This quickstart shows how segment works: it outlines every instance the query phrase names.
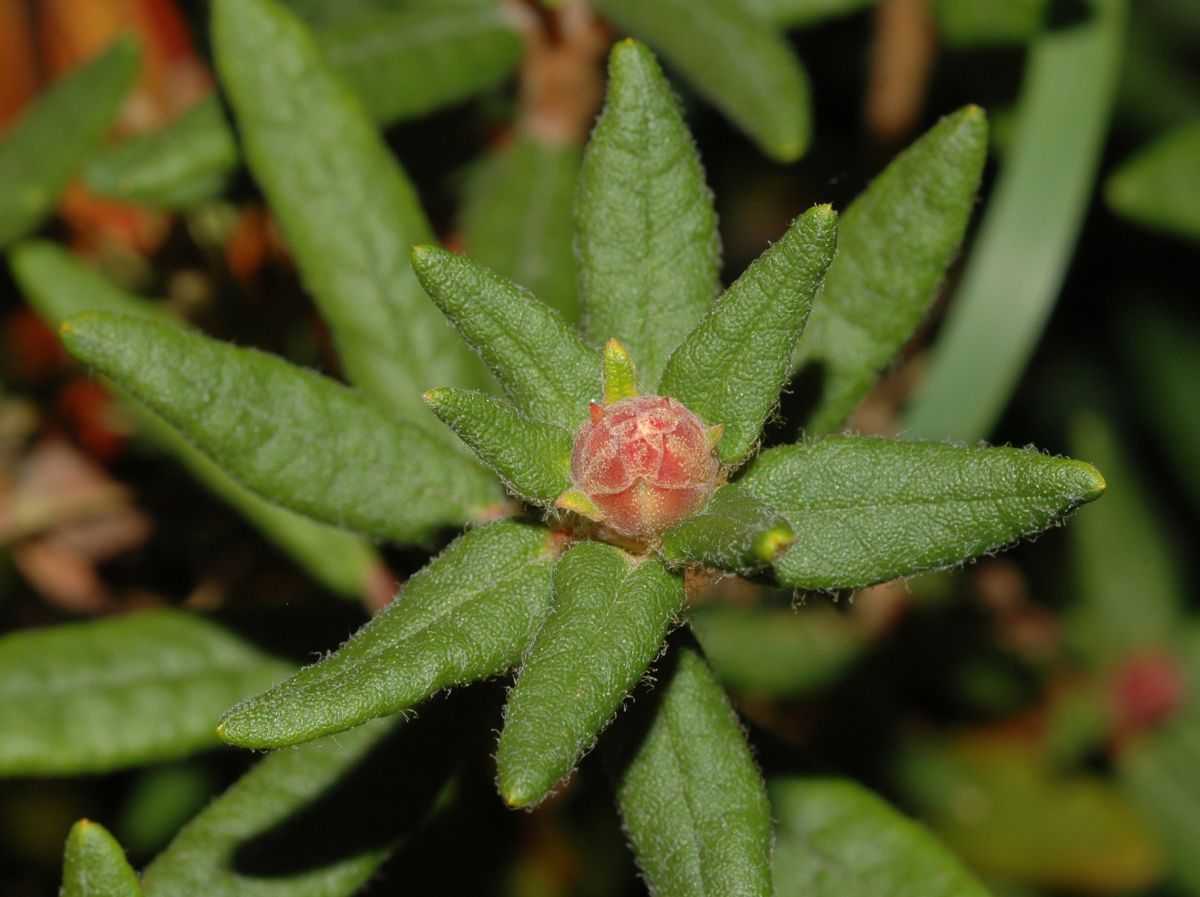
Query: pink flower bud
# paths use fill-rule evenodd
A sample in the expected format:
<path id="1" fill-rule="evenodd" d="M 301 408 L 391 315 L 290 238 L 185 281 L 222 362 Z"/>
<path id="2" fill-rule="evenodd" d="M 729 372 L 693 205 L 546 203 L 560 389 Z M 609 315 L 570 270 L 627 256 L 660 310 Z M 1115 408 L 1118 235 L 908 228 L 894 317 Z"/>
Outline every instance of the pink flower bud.
<path id="1" fill-rule="evenodd" d="M 712 449 L 721 430 L 711 430 L 693 413 L 671 397 L 648 395 L 624 399 L 606 407 L 592 403 L 592 419 L 584 423 L 576 438 L 572 455 L 572 476 L 575 486 L 599 508 L 604 524 L 621 536 L 643 539 L 652 538 L 701 507 L 716 485 L 720 465 Z"/>

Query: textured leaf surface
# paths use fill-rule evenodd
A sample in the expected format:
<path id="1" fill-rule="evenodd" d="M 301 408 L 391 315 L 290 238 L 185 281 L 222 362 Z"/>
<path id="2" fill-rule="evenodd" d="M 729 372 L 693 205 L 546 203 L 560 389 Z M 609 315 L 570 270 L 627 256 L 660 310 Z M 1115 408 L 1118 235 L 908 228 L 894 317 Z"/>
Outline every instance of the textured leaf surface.
<path id="1" fill-rule="evenodd" d="M 968 733 L 946 743 L 918 742 L 900 750 L 897 761 L 899 785 L 908 805 L 913 806 L 955 852 L 983 874 L 1016 881 L 1039 889 L 1085 893 L 1135 893 L 1148 888 L 1162 876 L 1162 857 L 1151 830 L 1110 779 L 1090 774 L 1053 769 L 1034 742 L 990 733 Z"/>
<path id="2" fill-rule="evenodd" d="M 597 346 L 615 338 L 631 351 L 643 392 L 652 393 L 671 352 L 709 308 L 716 293 L 720 249 L 715 212 L 696 150 L 669 86 L 649 50 L 631 40 L 616 45 L 611 56 L 607 101 L 584 156 L 576 207 L 577 248 L 580 267 L 580 287 L 586 336 Z"/>
<path id="3" fill-rule="evenodd" d="M 747 5 L 767 20 L 781 26 L 790 27 L 801 27 L 817 23 L 826 19 L 849 14 L 875 5 L 878 0 L 746 0 Z"/>
<path id="4" fill-rule="evenodd" d="M 682 580 L 666 570 L 658 560 L 637 561 L 622 550 L 597 542 L 583 542 L 567 551 L 554 572 L 554 608 L 526 656 L 508 701 L 497 756 L 499 790 L 509 805 L 522 806 L 538 802 L 574 767 L 661 649 L 668 628 L 684 599 Z"/>
<path id="5" fill-rule="evenodd" d="M 134 137 L 95 155 L 83 168 L 83 177 L 89 189 L 100 195 L 124 201 L 172 209 L 187 208 L 220 195 L 239 160 L 239 151 L 235 137 L 216 94 L 199 101 L 168 126 L 158 131 Z"/>
<path id="6" fill-rule="evenodd" d="M 764 20 L 751 13 L 740 0 L 707 0 L 702 5 L 679 0 L 595 0 L 594 7 L 621 27 L 650 44 L 684 75 L 691 85 L 718 108 L 776 161 L 787 162 L 797 159 L 807 150 L 811 134 L 811 105 L 807 77 L 784 37 Z"/>
<path id="7" fill-rule="evenodd" d="M 37 630 L 16 631 L 0 638 L 0 771 L 5 775 L 70 775 L 99 772 L 175 757 L 216 745 L 213 724 L 228 705 L 261 689 L 285 675 L 291 666 L 264 654 L 223 629 L 199 617 L 175 611 L 155 611 Z"/>
<path id="8" fill-rule="evenodd" d="M 121 37 L 95 59 L 57 81 L 45 94 L 37 98 L 0 140 L 0 248 L 34 230 L 51 211 L 72 174 L 98 142 L 115 115 L 136 74 L 138 59 L 137 46 L 131 38 Z"/>
<path id="9" fill-rule="evenodd" d="M 428 420 L 420 395 L 427 388 L 443 385 L 478 385 L 483 374 L 474 358 L 422 292 L 408 263 L 411 245 L 429 242 L 431 233 L 414 190 L 352 92 L 330 68 L 305 26 L 272 0 L 220 0 L 213 5 L 213 40 L 219 74 L 234 109 L 246 159 L 294 251 L 303 278 L 331 329 L 337 351 L 349 378 L 376 400 L 417 420 Z"/>
<path id="10" fill-rule="evenodd" d="M 797 540 L 774 565 L 781 584 L 804 589 L 855 588 L 956 564 L 1053 526 L 1081 504 L 1099 497 L 1106 485 L 1101 475 L 1087 463 L 1011 448 L 966 448 L 933 442 L 911 443 L 880 439 L 837 437 L 764 451 L 740 482 L 748 492 L 780 510 L 793 526 Z"/>
<path id="11" fill-rule="evenodd" d="M 1066 620 L 1073 647 L 1088 660 L 1100 664 L 1117 660 L 1136 651 L 1168 644 L 1186 605 L 1186 577 L 1173 550 L 1173 534 L 1162 524 L 1162 517 L 1130 460 L 1120 446 L 1112 426 L 1093 414 L 1080 414 L 1071 423 L 1070 450 L 1082 457 L 1087 457 L 1104 470 L 1112 485 L 1104 500 L 1080 515 L 1066 532 L 1078 596 L 1067 611 Z"/>
<path id="12" fill-rule="evenodd" d="M 988 897 L 988 892 L 979 884 L 958 859 L 926 829 L 903 815 L 871 792 L 850 780 L 792 778 L 773 781 L 769 788 L 773 807 L 779 819 L 774 862 L 775 893 L 781 897 L 845 897 L 854 893 L 876 897 Z"/>
<path id="13" fill-rule="evenodd" d="M 1105 194 L 1109 205 L 1122 216 L 1147 226 L 1200 241 L 1200 121 L 1193 121 L 1174 128 L 1140 149 L 1108 179 Z"/>
<path id="14" fill-rule="evenodd" d="M 328 526 L 269 502 L 239 484 L 183 437 L 179 432 L 135 402 L 129 402 L 139 424 L 201 482 L 246 517 L 259 530 L 328 588 L 349 596 L 360 597 L 370 588 L 372 576 L 379 570 L 380 560 L 368 544 L 353 534 Z M 12 272 L 25 297 L 46 322 L 56 328 L 67 318 L 88 310 L 137 315 L 176 325 L 183 324 L 157 305 L 130 294 L 53 243 L 37 241 L 20 244 L 9 253 Z"/>
<path id="15" fill-rule="evenodd" d="M 1032 43 L 1016 114 L 1018 126 L 939 337 L 933 359 L 903 429 L 911 437 L 970 441 L 985 437 L 1004 408 L 1030 356 L 1057 297 L 1092 191 L 1118 81 L 1126 32 L 1126 0 L 1092 0 L 1086 16 L 1072 26 L 1046 30 Z"/>
<path id="16" fill-rule="evenodd" d="M 617 800 L 627 834 L 651 893 L 659 897 L 767 897 L 772 894 L 770 863 L 772 833 L 771 812 L 764 786 L 732 707 L 702 658 L 691 648 L 674 650 L 644 721 L 645 728 L 634 736 L 635 751 L 620 767 L 617 776 Z"/>
<path id="17" fill-rule="evenodd" d="M 143 872 L 142 885 L 146 897 L 345 897 L 359 892 L 401 838 L 412 833 L 430 813 L 431 806 L 461 753 L 449 708 L 437 708 L 414 721 L 378 720 L 352 731 L 267 756 L 196 816 Z"/>
<path id="18" fill-rule="evenodd" d="M 411 707 L 441 689 L 496 675 L 516 665 L 550 606 L 552 554 L 548 530 L 505 521 L 475 530 L 459 538 L 426 568 L 412 578 L 391 603 L 331 656 L 301 671 L 268 692 L 231 709 L 221 722 L 220 737 L 229 742 L 251 747 L 275 747 L 293 744 L 354 727 L 368 720 Z"/>
<path id="19" fill-rule="evenodd" d="M 83 818 L 69 832 L 65 846 L 62 887 L 59 893 L 60 897 L 141 897 L 142 893 L 136 874 L 127 861 L 122 847 L 102 825 Z"/>
<path id="20" fill-rule="evenodd" d="M 716 492 L 702 511 L 685 520 L 663 534 L 662 549 L 664 558 L 671 564 L 697 563 L 727 571 L 746 574 L 767 566 L 783 551 L 794 542 L 795 537 L 789 524 L 778 511 L 754 497 L 737 485 L 727 485 Z"/>
<path id="21" fill-rule="evenodd" d="M 777 401 L 799 338 L 813 304 L 813 298 L 834 256 L 838 229 L 837 216 L 829 206 L 815 206 L 794 221 L 781 240 L 754 262 L 720 298 L 715 306 L 671 356 L 660 387 L 662 394 L 674 396 L 712 425 L 723 424 L 726 430 L 716 450 L 726 465 L 740 464 L 752 451 L 767 418 Z"/>
<path id="22" fill-rule="evenodd" d="M 751 607 L 705 607 L 689 617 L 690 625 L 710 664 L 722 682 L 739 691 L 787 697 L 802 696 L 835 679 L 863 653 L 868 643 L 861 628 L 847 615 L 832 608 L 809 605 L 798 609 Z"/>
<path id="23" fill-rule="evenodd" d="M 462 222 L 462 234 L 468 255 L 530 291 L 573 324 L 580 320 L 574 241 L 573 207 L 582 154 L 578 147 L 554 145 L 523 134 L 511 144 L 485 161 L 468 184 Z"/>
<path id="24" fill-rule="evenodd" d="M 455 431 L 480 459 L 502 479 L 511 492 L 530 501 L 543 504 L 553 503 L 571 484 L 570 475 L 573 435 L 559 426 L 534 422 L 523 416 L 509 403 L 472 390 L 445 388 L 428 392 L 425 399 L 436 415 Z"/>
<path id="25" fill-rule="evenodd" d="M 559 314 L 508 280 L 466 258 L 435 248 L 422 246 L 414 250 L 412 264 L 427 292 L 473 347 L 478 351 L 519 410 L 532 419 L 557 424 L 573 431 L 587 416 L 588 403 L 600 395 L 600 354 L 589 346 Z"/>
<path id="26" fill-rule="evenodd" d="M 86 312 L 63 325 L 62 338 L 71 354 L 111 379 L 183 433 L 232 476 L 264 497 L 325 522 L 400 541 L 422 540 L 439 527 L 465 523 L 503 500 L 500 488 L 488 471 L 444 447 L 421 428 L 388 417 L 357 393 L 329 379 L 262 352 L 236 347 L 196 334 L 130 316 Z"/>
<path id="27" fill-rule="evenodd" d="M 797 356 L 799 363 L 816 362 L 823 364 L 819 402 L 805 428 L 810 435 L 823 435 L 838 428 L 913 334 L 934 297 L 966 231 L 987 152 L 988 132 L 986 117 L 979 107 L 969 106 L 947 117 L 895 159 L 847 209 L 840 222 L 837 257 L 830 267 Z"/>
<path id="28" fill-rule="evenodd" d="M 318 31 L 318 40 L 330 64 L 349 82 L 375 119 L 386 122 L 417 116 L 466 98 L 505 77 L 519 63 L 522 43 L 514 27 L 504 18 L 499 4 L 425 4 L 346 17 Z"/>

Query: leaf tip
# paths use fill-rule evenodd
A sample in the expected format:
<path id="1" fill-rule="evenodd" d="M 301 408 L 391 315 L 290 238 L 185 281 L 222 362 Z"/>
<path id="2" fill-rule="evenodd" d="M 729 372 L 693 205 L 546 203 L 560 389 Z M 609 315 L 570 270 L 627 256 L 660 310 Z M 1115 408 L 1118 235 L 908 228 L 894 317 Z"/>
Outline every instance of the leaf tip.
<path id="1" fill-rule="evenodd" d="M 1072 461 L 1072 466 L 1078 474 L 1081 491 L 1080 501 L 1085 503 L 1093 501 L 1103 495 L 1107 488 L 1107 482 L 1099 470 L 1089 463 L 1080 461 Z"/>
<path id="2" fill-rule="evenodd" d="M 754 553 L 757 558 L 767 563 L 773 562 L 795 543 L 796 539 L 794 531 L 785 523 L 781 523 L 767 530 L 760 534 L 754 545 Z"/>

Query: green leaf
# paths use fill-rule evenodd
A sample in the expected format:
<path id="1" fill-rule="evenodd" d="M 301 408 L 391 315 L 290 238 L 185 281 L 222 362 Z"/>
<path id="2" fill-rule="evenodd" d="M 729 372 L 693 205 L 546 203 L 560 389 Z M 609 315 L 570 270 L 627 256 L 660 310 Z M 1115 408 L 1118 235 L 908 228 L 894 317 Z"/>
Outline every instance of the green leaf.
<path id="1" fill-rule="evenodd" d="M 127 202 L 170 209 L 185 209 L 214 198 L 222 192 L 240 159 L 237 143 L 216 95 L 211 95 L 198 102 L 165 128 L 126 140 L 93 156 L 84 167 L 82 176 L 89 189 L 98 194 Z"/>
<path id="2" fill-rule="evenodd" d="M 139 55 L 136 42 L 130 37 L 121 37 L 93 60 L 57 81 L 26 110 L 0 141 L 0 248 L 36 229 L 54 207 L 71 176 L 100 139 L 115 116 L 136 75 Z"/>
<path id="3" fill-rule="evenodd" d="M 603 405 L 609 405 L 638 395 L 636 384 L 636 368 L 628 351 L 617 339 L 609 339 L 602 348 L 602 365 Z"/>
<path id="4" fill-rule="evenodd" d="M 874 6 L 877 0 L 745 0 L 747 6 L 751 8 L 761 17 L 777 25 L 790 28 L 803 27 L 815 24 L 830 18 L 846 15 Z"/>
<path id="5" fill-rule="evenodd" d="M 529 290 L 561 314 L 567 322 L 578 323 L 577 267 L 574 252 L 573 206 L 582 153 L 577 146 L 559 146 L 522 133 L 512 143 L 488 158 L 468 182 L 460 224 L 467 255 Z"/>
<path id="6" fill-rule="evenodd" d="M 315 519 L 397 541 L 424 541 L 437 529 L 487 516 L 504 497 L 490 473 L 461 455 L 449 451 L 421 428 L 390 418 L 357 393 L 329 379 L 262 352 L 239 348 L 196 334 L 131 316 L 88 313 L 73 318 L 60 329 L 64 343 L 74 356 L 112 380 L 179 430 L 233 477 L 262 496 Z"/>
<path id="7" fill-rule="evenodd" d="M 1046 25 L 1051 4 L 1048 0 L 934 0 L 933 9 L 940 37 L 951 47 L 962 49 L 1027 42 L 1041 32 Z"/>
<path id="8" fill-rule="evenodd" d="M 1197 322 L 1165 311 L 1162 306 L 1148 302 L 1141 302 L 1128 307 L 1117 323 L 1125 364 L 1124 369 L 1131 375 L 1138 392 L 1136 405 L 1157 437 L 1157 445 L 1172 464 L 1175 481 L 1187 491 L 1194 508 L 1200 509 L 1200 467 L 1195 462 L 1200 455 L 1200 413 L 1196 410 L 1194 398 L 1195 384 L 1200 381 L 1200 354 L 1195 351 L 1200 332 Z"/>
<path id="9" fill-rule="evenodd" d="M 42 629 L 12 632 L 0 640 L 0 775 L 73 775 L 102 772 L 178 756 L 217 745 L 213 730 L 216 719 L 229 704 L 266 687 L 286 674 L 290 666 L 266 655 L 211 622 L 183 612 L 160 610 Z"/>
<path id="10" fill-rule="evenodd" d="M 988 129 L 986 117 L 980 108 L 971 105 L 946 117 L 898 157 L 855 199 L 840 220 L 837 258 L 833 261 L 796 357 L 798 363 L 819 362 L 822 366 L 821 397 L 804 429 L 811 435 L 823 435 L 838 428 L 913 334 L 933 299 L 966 231 L 987 153 Z"/>
<path id="11" fill-rule="evenodd" d="M 789 524 L 778 512 L 737 485 L 727 485 L 716 491 L 703 510 L 671 528 L 662 535 L 662 554 L 668 563 L 676 565 L 696 563 L 735 573 L 748 574 L 767 566 L 796 540 Z"/>
<path id="12" fill-rule="evenodd" d="M 775 892 L 782 897 L 845 897 L 850 894 L 877 897 L 988 897 L 988 892 L 950 851 L 922 826 L 907 818 L 869 790 L 850 780 L 789 778 L 772 781 L 769 788 L 772 804 L 779 819 L 774 864 Z"/>
<path id="13" fill-rule="evenodd" d="M 468 532 L 407 583 L 396 599 L 337 651 L 268 691 L 229 710 L 221 721 L 219 734 L 225 741 L 249 747 L 281 747 L 348 729 L 374 718 L 409 708 L 442 689 L 497 675 L 517 664 L 550 606 L 552 554 L 551 533 L 539 527 L 502 522 Z"/>
<path id="14" fill-rule="evenodd" d="M 628 348 L 636 366 L 642 392 L 652 393 L 671 352 L 708 310 L 716 294 L 720 247 L 715 213 L 698 156 L 672 92 L 649 50 L 632 40 L 616 44 L 611 55 L 607 101 L 584 156 L 576 202 L 576 243 L 580 269 L 580 288 L 586 336 L 597 345 L 615 338 Z"/>
<path id="15" fill-rule="evenodd" d="M 573 431 L 587 416 L 589 402 L 600 394 L 600 357 L 557 313 L 508 280 L 466 258 L 434 247 L 423 246 L 414 248 L 411 262 L 424 288 L 471 345 L 478 351 L 519 410 L 531 419 L 560 425 Z"/>
<path id="16" fill-rule="evenodd" d="M 523 416 L 509 403 L 479 392 L 448 387 L 426 393 L 425 398 L 434 413 L 461 437 L 477 456 L 499 476 L 513 494 L 539 504 L 552 504 L 571 484 L 570 476 L 573 435 L 559 426 L 534 422 Z"/>
<path id="17" fill-rule="evenodd" d="M 381 568 L 381 561 L 368 544 L 358 537 L 269 503 L 240 485 L 176 431 L 133 400 L 129 403 L 141 428 L 151 434 L 154 440 L 171 454 L 201 482 L 237 510 L 326 587 L 356 599 L 368 593 Z M 54 243 L 32 240 L 14 247 L 9 256 L 13 276 L 30 304 L 47 323 L 56 328 L 67 318 L 88 310 L 137 315 L 180 327 L 183 323 L 155 304 L 128 293 Z"/>
<path id="18" fill-rule="evenodd" d="M 422 292 L 408 264 L 411 245 L 431 241 L 431 232 L 414 190 L 352 92 L 330 68 L 307 29 L 273 0 L 218 0 L 213 5 L 213 40 L 219 74 L 234 109 L 247 162 L 278 220 L 297 261 L 303 279 L 330 327 L 339 356 L 350 379 L 384 406 L 420 421 L 429 420 L 420 393 L 438 385 L 481 385 L 483 374 L 474 358 Z"/>
<path id="19" fill-rule="evenodd" d="M 375 721 L 354 730 L 267 756 L 197 815 L 143 872 L 142 885 L 146 897 L 345 897 L 359 893 L 400 840 L 412 834 L 427 818 L 460 756 L 464 740 L 455 719 L 464 708 L 449 702 L 423 713 L 421 719 L 405 723 L 403 718 Z"/>
<path id="20" fill-rule="evenodd" d="M 1170 130 L 1140 149 L 1110 176 L 1105 186 L 1105 197 L 1110 207 L 1125 218 L 1154 229 L 1200 241 L 1200 166 L 1196 163 L 1200 155 L 1200 121 L 1193 120 Z"/>
<path id="21" fill-rule="evenodd" d="M 702 659 L 692 648 L 673 650 L 650 707 L 628 742 L 633 754 L 617 768 L 617 800 L 627 834 L 649 889 L 656 897 L 769 897 L 772 893 L 770 864 L 771 812 L 764 786 L 735 714 L 722 689 Z"/>
<path id="22" fill-rule="evenodd" d="M 690 616 L 689 623 L 710 664 L 723 683 L 738 691 L 784 697 L 802 697 L 835 680 L 863 653 L 867 645 L 863 630 L 849 616 L 831 607 L 809 606 L 796 608 L 728 607 L 704 607 Z"/>
<path id="23" fill-rule="evenodd" d="M 834 256 L 838 230 L 837 216 L 829 206 L 815 206 L 795 220 L 781 239 L 750 266 L 721 297 L 711 311 L 673 353 L 663 375 L 660 392 L 675 397 L 711 425 L 722 424 L 725 428 L 716 453 L 727 466 L 735 466 L 751 455 L 768 415 L 777 403 L 797 343 L 811 309 L 814 296 Z"/>
<path id="24" fill-rule="evenodd" d="M 1105 501 L 1079 515 L 1067 532 L 1078 599 L 1067 611 L 1066 622 L 1072 645 L 1086 660 L 1101 664 L 1117 660 L 1135 651 L 1167 644 L 1177 627 L 1187 601 L 1186 577 L 1172 546 L 1172 532 L 1162 524 L 1162 517 L 1109 424 L 1093 414 L 1081 414 L 1071 421 L 1071 450 L 1102 467 L 1113 486 Z"/>
<path id="25" fill-rule="evenodd" d="M 923 740 L 902 746 L 895 758 L 899 787 L 906 800 L 955 852 L 981 873 L 1057 892 L 1105 894 L 1141 893 L 1160 879 L 1163 870 L 1160 848 L 1138 812 L 1106 777 L 1054 768 L 1038 744 L 1019 733 L 1007 735 L 970 731 L 941 743 Z"/>
<path id="26" fill-rule="evenodd" d="M 348 81 L 376 120 L 386 122 L 415 117 L 462 100 L 504 79 L 519 63 L 522 47 L 519 35 L 498 4 L 443 4 L 394 9 L 342 18 L 317 32 L 318 41 L 329 63 Z"/>
<path id="27" fill-rule="evenodd" d="M 497 753 L 498 783 L 501 795 L 511 807 L 539 803 L 575 766 L 660 651 L 668 629 L 684 599 L 682 580 L 653 559 L 637 560 L 620 549 L 597 542 L 582 542 L 570 549 L 559 562 L 554 574 L 554 607 L 527 654 L 509 698 Z"/>
<path id="28" fill-rule="evenodd" d="M 689 83 L 759 145 L 761 149 L 779 163 L 797 160 L 807 150 L 811 136 L 811 103 L 807 76 L 783 35 L 745 7 L 743 0 L 708 0 L 700 5 L 681 0 L 595 0 L 593 7 L 620 27 L 650 44 L 681 72 Z"/>
<path id="29" fill-rule="evenodd" d="M 986 436 L 1008 401 L 1056 299 L 1090 198 L 1118 78 L 1126 24 L 1126 0 L 1088 0 L 1089 15 L 1084 22 L 1048 31 L 1032 43 L 1017 113 L 1017 129 L 934 352 L 932 362 L 903 429 L 912 438 L 945 438 L 968 442 Z"/>
<path id="30" fill-rule="evenodd" d="M 136 873 L 130 866 L 120 845 L 102 825 L 83 818 L 73 825 L 67 838 L 64 854 L 63 879 L 59 897 L 141 897 L 142 893 Z"/>
<path id="31" fill-rule="evenodd" d="M 1102 495 L 1106 482 L 1090 464 L 1012 448 L 965 448 L 947 444 L 850 437 L 834 437 L 765 451 L 739 482 L 750 494 L 779 509 L 795 529 L 796 542 L 774 565 L 780 583 L 796 588 L 829 590 L 862 587 L 932 569 L 944 568 L 993 551 L 1059 523 L 1078 506 Z"/>

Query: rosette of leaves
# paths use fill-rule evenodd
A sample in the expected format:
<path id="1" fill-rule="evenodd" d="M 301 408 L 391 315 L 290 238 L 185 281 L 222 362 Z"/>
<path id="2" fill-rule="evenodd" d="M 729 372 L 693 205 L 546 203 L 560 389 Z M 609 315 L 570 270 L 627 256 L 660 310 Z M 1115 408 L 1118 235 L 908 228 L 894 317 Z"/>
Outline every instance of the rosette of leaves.
<path id="1" fill-rule="evenodd" d="M 361 107 L 302 23 L 270 0 L 217 0 L 213 46 L 251 167 L 328 322 L 352 387 L 274 357 L 141 317 L 91 311 L 61 327 L 67 349 L 152 411 L 243 486 L 296 513 L 382 540 L 436 546 L 450 527 L 467 526 L 342 648 L 226 712 L 218 731 L 226 742 L 252 748 L 304 747 L 272 755 L 189 825 L 141 880 L 147 893 L 249 893 L 277 886 L 234 866 L 239 839 L 291 818 L 396 728 L 376 718 L 402 715 L 439 691 L 516 670 L 497 753 L 499 791 L 510 806 L 536 805 L 565 780 L 615 716 L 620 724 L 602 738 L 624 826 L 649 887 L 656 894 L 770 894 L 772 825 L 766 790 L 733 709 L 694 641 L 667 635 L 685 617 L 687 570 L 721 570 L 801 590 L 848 590 L 961 562 L 1045 529 L 1102 492 L 1105 484 L 1091 465 L 1026 450 L 836 436 L 760 449 L 764 426 L 795 366 L 817 361 L 827 372 L 812 429 L 834 432 L 917 325 L 965 230 L 986 150 L 986 118 L 972 106 L 947 117 L 890 165 L 840 219 L 828 205 L 810 208 L 726 290 L 720 290 L 716 219 L 695 148 L 659 66 L 642 45 L 623 41 L 613 50 L 606 106 L 582 161 L 575 220 L 582 330 L 528 292 L 469 259 L 434 248 L 410 186 Z M 688 409 L 710 433 L 719 487 L 670 527 L 629 540 L 583 519 L 570 462 L 576 434 L 593 411 L 638 394 L 663 396 Z M 328 871 L 311 865 L 289 885 L 291 894 L 353 892 L 388 852 L 373 846 Z M 658 683 L 630 714 L 619 709 L 652 667 Z M 886 868 L 905 841 L 869 857 Z M 789 868 L 812 856 L 798 838 Z M 934 868 L 947 860 L 932 850 L 921 855 Z"/>

